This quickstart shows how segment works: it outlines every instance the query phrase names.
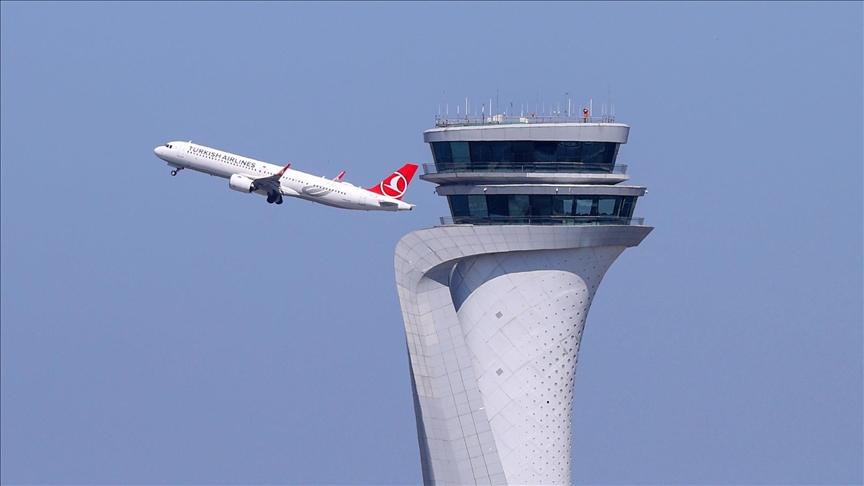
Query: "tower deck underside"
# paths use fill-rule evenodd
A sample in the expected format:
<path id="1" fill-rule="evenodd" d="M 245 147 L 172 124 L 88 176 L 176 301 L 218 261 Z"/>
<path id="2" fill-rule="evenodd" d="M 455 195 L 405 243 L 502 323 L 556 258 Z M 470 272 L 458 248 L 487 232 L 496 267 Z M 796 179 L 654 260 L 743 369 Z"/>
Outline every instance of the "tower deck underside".
<path id="1" fill-rule="evenodd" d="M 558 484 L 570 482 L 571 416 L 574 378 L 583 326 L 593 295 L 607 269 L 625 248 L 638 245 L 653 228 L 642 226 L 597 226 L 546 227 L 512 226 L 444 226 L 414 232 L 401 239 L 396 252 L 396 278 L 405 326 L 410 360 L 424 479 L 427 484 Z"/>

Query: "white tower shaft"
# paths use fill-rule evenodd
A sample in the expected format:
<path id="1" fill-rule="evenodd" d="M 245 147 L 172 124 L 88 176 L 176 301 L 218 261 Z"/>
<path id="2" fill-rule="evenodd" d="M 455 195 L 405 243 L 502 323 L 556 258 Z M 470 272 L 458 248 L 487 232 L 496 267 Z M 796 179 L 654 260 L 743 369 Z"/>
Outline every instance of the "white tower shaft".
<path id="1" fill-rule="evenodd" d="M 653 228 L 641 226 L 558 226 L 539 229 L 526 226 L 450 226 L 417 231 L 404 237 L 396 248 L 396 276 L 410 356 L 424 478 L 426 484 L 563 484 L 571 481 L 570 453 L 573 383 L 583 327 L 594 293 L 607 269 L 625 248 L 638 245 Z"/>

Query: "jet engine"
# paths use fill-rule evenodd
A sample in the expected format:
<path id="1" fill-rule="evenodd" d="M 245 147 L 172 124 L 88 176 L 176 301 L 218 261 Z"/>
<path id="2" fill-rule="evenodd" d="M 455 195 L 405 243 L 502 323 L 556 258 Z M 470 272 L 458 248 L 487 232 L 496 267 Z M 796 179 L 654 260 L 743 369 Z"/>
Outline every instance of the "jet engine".
<path id="1" fill-rule="evenodd" d="M 232 174 L 229 180 L 229 187 L 234 190 L 240 192 L 247 193 L 247 194 L 252 192 L 253 179 L 252 180 L 245 176 L 240 174 Z"/>

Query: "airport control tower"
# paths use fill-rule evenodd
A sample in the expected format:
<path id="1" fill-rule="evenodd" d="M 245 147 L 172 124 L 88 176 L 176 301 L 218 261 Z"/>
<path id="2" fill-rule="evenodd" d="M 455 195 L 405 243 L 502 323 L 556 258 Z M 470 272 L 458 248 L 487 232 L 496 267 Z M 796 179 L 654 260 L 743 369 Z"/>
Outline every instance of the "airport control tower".
<path id="1" fill-rule="evenodd" d="M 430 145 L 435 164 L 426 164 L 421 179 L 437 184 L 436 193 L 447 198 L 452 216 L 441 218 L 441 225 L 407 234 L 397 245 L 395 259 L 396 280 L 406 332 L 424 484 L 571 484 L 571 421 L 576 365 L 586 317 L 594 295 L 607 269 L 626 248 L 636 246 L 653 230 L 632 215 L 638 198 L 646 192 L 646 187 L 627 185 L 626 166 L 615 164 L 620 145 L 627 142 L 629 127 L 607 116 L 592 118 L 586 110 L 583 116 L 523 117 L 497 116 L 437 118 L 435 127 L 424 132 L 424 141 Z"/>

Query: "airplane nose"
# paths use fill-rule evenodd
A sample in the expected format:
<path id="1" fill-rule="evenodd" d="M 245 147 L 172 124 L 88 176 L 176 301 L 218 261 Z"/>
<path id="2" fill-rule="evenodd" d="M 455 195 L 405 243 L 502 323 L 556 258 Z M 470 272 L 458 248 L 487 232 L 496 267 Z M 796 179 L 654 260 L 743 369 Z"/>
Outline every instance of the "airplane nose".
<path id="1" fill-rule="evenodd" d="M 163 158 L 163 153 L 164 147 L 162 146 L 157 146 L 154 150 L 155 155 L 160 158 Z"/>

